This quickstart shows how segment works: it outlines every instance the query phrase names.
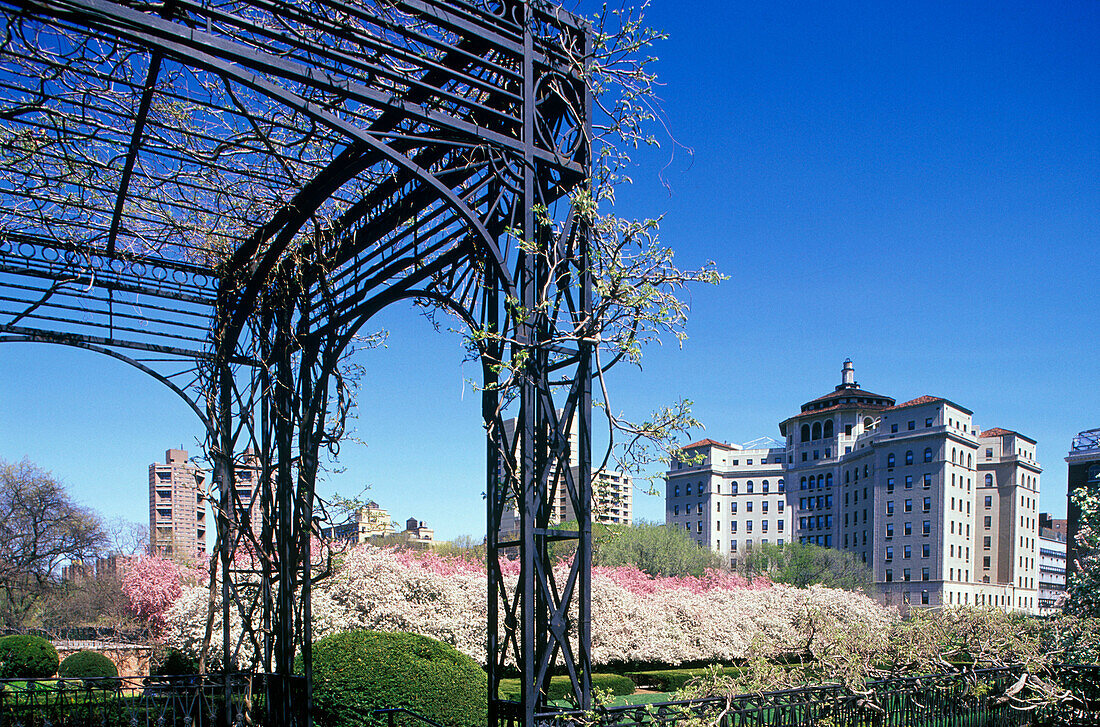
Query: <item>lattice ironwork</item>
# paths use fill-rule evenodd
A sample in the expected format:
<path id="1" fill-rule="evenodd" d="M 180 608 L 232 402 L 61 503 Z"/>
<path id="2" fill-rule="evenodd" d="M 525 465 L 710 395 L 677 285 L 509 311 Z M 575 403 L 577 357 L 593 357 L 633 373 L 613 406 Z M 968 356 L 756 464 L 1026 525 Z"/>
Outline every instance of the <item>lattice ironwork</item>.
<path id="1" fill-rule="evenodd" d="M 484 370 L 483 414 L 487 430 L 490 720 L 507 712 L 532 725 L 553 663 L 562 662 L 573 677 L 578 704 L 589 705 L 590 448 L 592 292 L 587 228 L 572 203 L 587 187 L 591 162 L 590 29 L 575 16 L 534 0 L 379 0 L 375 2 L 255 0 L 0 0 L 4 20 L 0 59 L 0 339 L 79 346 L 118 358 L 158 378 L 187 401 L 206 427 L 206 453 L 220 497 L 217 512 L 223 665 L 263 671 L 269 720 L 308 723 L 309 703 L 291 683 L 296 656 L 302 660 L 308 696 L 311 658 L 310 583 L 324 567 L 315 548 L 314 486 L 323 449 L 337 446 L 350 394 L 340 363 L 357 345 L 360 330 L 381 308 L 403 299 L 446 310 L 466 323 Z M 525 677 L 522 704 L 505 708 L 495 700 L 500 672 L 513 662 Z M 576 532 L 553 529 L 549 504 L 564 491 L 581 521 Z M 552 570 L 547 545 L 561 539 L 577 540 L 576 557 L 564 574 Z M 513 499 L 521 505 L 521 534 L 507 543 L 498 539 L 501 511 Z M 505 578 L 499 562 L 505 547 L 517 548 L 522 564 L 519 583 Z M 579 431 L 580 461 L 569 461 L 568 432 Z M 504 437 L 505 412 L 518 418 L 516 437 Z M 237 472 L 255 469 L 256 486 L 237 480 Z M 250 526 L 252 508 L 263 509 L 258 528 Z M 245 625 L 239 638 L 229 628 L 234 618 Z"/>

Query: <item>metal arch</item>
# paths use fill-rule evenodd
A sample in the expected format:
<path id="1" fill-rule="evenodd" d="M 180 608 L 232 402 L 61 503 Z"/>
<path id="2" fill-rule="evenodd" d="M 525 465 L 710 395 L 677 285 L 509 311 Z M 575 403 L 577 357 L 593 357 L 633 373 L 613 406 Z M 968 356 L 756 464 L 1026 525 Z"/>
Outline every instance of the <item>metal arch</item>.
<path id="1" fill-rule="evenodd" d="M 277 179 L 241 165 L 222 170 L 214 156 L 180 158 L 203 169 L 203 180 L 170 180 L 194 185 L 196 201 L 179 215 L 241 213 L 238 207 L 203 209 L 221 179 L 254 179 L 266 195 L 238 238 L 212 223 L 208 231 L 231 244 L 227 258 L 210 270 L 219 284 L 196 301 L 154 289 L 154 305 L 212 307 L 209 349 L 192 353 L 204 362 L 208 450 L 222 494 L 218 522 L 222 583 L 222 659 L 226 668 L 241 654 L 230 647 L 230 609 L 262 614 L 263 624 L 245 626 L 264 668 L 275 672 L 266 683 L 269 722 L 309 726 L 311 539 L 313 497 L 319 450 L 332 435 L 325 430 L 337 359 L 371 311 L 405 298 L 420 298 L 453 312 L 468 325 L 497 333 L 482 344 L 488 493 L 490 717 L 533 725 L 553 663 L 564 658 L 579 704 L 589 703 L 589 591 L 591 343 L 581 336 L 566 348 L 551 316 L 566 285 L 569 311 L 590 312 L 591 281 L 584 237 L 554 242 L 534 214 L 585 182 L 590 153 L 585 141 L 563 152 L 554 141 L 563 124 L 589 140 L 591 110 L 538 99 L 540 74 L 566 78 L 578 102 L 586 82 L 555 38 L 536 37 L 535 27 L 551 26 L 575 42 L 586 30 L 573 16 L 552 16 L 528 2 L 452 0 L 395 0 L 377 8 L 324 0 L 338 14 L 407 13 L 416 23 L 405 38 L 414 59 L 421 43 L 447 49 L 442 55 L 421 54 L 423 63 L 389 84 L 379 82 L 362 44 L 350 51 L 361 55 L 325 65 L 327 46 L 277 55 L 256 39 L 272 30 L 242 11 L 240 21 L 216 1 L 189 5 L 189 14 L 157 16 L 107 0 L 0 0 L 0 12 L 83 37 L 98 30 L 109 42 L 83 73 L 136 48 L 224 85 L 232 102 L 188 96 L 201 86 L 169 87 L 163 95 L 197 103 L 194 119 L 237 114 L 209 133 L 234 133 L 273 107 L 311 131 L 325 156 L 301 174 L 286 167 L 293 146 L 253 153 L 288 170 Z M 113 200 L 113 215 L 92 203 L 61 223 L 26 228 L 56 247 L 104 256 L 135 280 L 144 275 L 125 249 L 151 220 L 141 216 L 158 166 L 139 163 L 149 151 L 139 127 L 149 122 L 152 134 L 180 131 L 149 113 L 163 97 L 156 78 L 173 74 L 151 64 L 130 99 L 143 95 L 128 135 L 108 126 L 105 145 L 126 160 L 121 179 L 88 175 L 83 191 Z M 260 454 L 262 532 L 252 533 L 239 514 L 235 462 L 245 444 Z M 513 586 L 500 577 L 504 548 L 496 530 L 509 492 L 522 504 L 521 581 Z M 69 285 L 53 300 L 53 289 L 12 319 L 96 345 L 94 335 L 72 334 L 73 319 L 25 316 L 41 304 L 62 311 L 79 292 Z M 376 189 L 391 195 L 357 210 L 330 232 L 335 247 L 312 246 L 304 226 L 326 227 L 322 210 L 371 196 Z M 143 296 L 146 289 L 100 282 L 90 325 L 112 326 L 116 295 Z M 517 435 L 506 441 L 498 377 L 508 363 L 519 404 Z M 524 676 L 522 704 L 510 706 L 497 700 L 496 685 L 511 656 Z M 582 521 L 577 533 L 557 530 L 547 516 L 559 488 L 566 491 Z M 546 544 L 561 538 L 578 540 L 577 557 L 563 582 L 556 582 Z M 155 256 L 202 252 L 169 226 L 180 218 L 170 211 Z M 325 297 L 316 270 L 338 270 L 339 295 Z M 582 431 L 580 460 L 570 463 L 567 442 L 573 419 Z M 405 225 L 426 226 L 431 244 L 403 240 Z M 305 661 L 305 693 L 298 691 L 292 673 L 296 649 Z M 52 198 L 27 187 L 29 209 L 49 210 Z M 289 19 L 299 7 L 276 0 L 263 10 Z M 109 347 L 156 346 L 122 337 L 103 339 Z M 243 547 L 256 557 L 252 571 L 231 559 Z M 15 231 L 0 214 L 0 250 Z M 0 62 L 16 60 L 25 48 L 0 48 Z M 249 137 L 221 142 L 247 155 Z M 123 90 L 139 64 L 120 67 Z M 57 280 L 85 264 L 48 270 Z M 93 94 L 81 101 L 100 124 Z M 17 197 L 19 188 L 0 185 L 0 198 Z M 23 124 L 18 107 L 0 123 Z M 234 92 L 251 97 L 252 111 L 240 106 Z M 359 265 L 386 273 L 359 278 Z M 483 94 L 463 92 L 463 83 L 490 90 Z M 335 19 L 315 37 L 337 34 Z M 158 323 L 187 327 L 181 315 Z M 370 175 L 393 170 L 393 184 Z M 182 129 L 200 142 L 203 127 Z M 578 604 L 579 619 L 570 623 L 571 603 Z M 362 231 L 380 219 L 386 229 Z M 565 402 L 556 400 L 564 379 Z M 299 243 L 300 259 L 287 255 Z M 48 162 L 39 177 L 49 182 Z"/>
<path id="2" fill-rule="evenodd" d="M 208 433 L 212 432 L 213 428 L 200 408 L 184 391 L 163 375 L 140 362 L 112 349 L 96 345 L 84 340 L 70 339 L 41 333 L 34 336 L 26 335 L 0 335 L 0 343 L 34 343 L 60 345 L 77 348 L 105 355 L 127 364 L 150 376 L 166 386 L 186 402 L 189 407 L 199 419 Z"/>

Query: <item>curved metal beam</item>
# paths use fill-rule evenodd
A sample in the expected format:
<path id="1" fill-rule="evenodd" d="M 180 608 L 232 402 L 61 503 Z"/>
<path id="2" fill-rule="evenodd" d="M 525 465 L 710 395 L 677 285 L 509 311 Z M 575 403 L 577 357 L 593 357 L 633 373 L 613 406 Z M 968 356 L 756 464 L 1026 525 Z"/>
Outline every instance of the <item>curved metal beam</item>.
<path id="1" fill-rule="evenodd" d="M 0 335 L 0 343 L 31 343 L 61 345 L 82 349 L 109 356 L 129 365 L 149 375 L 169 388 L 185 401 L 206 429 L 208 436 L 215 431 L 204 414 L 185 392 L 166 377 L 138 361 L 113 350 L 83 341 L 74 340 L 45 338 L 47 334 L 42 333 L 43 338 L 21 335 Z"/>

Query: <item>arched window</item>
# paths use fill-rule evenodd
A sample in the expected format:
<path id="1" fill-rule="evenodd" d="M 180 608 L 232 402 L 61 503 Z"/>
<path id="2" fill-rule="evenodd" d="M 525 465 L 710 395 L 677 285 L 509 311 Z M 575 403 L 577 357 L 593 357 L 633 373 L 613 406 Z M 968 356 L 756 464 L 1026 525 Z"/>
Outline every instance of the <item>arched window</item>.
<path id="1" fill-rule="evenodd" d="M 869 430 L 873 428 L 874 423 L 872 418 L 866 417 L 863 422 L 864 430 Z"/>
<path id="2" fill-rule="evenodd" d="M 812 425 L 812 429 L 811 440 L 817 440 L 821 438 L 821 422 L 814 422 Z"/>
<path id="3" fill-rule="evenodd" d="M 993 484 L 993 478 L 992 474 L 986 474 L 985 477 L 985 485 L 988 486 L 992 486 Z"/>
<path id="4" fill-rule="evenodd" d="M 748 494 L 752 494 L 754 490 L 753 481 L 750 480 L 746 482 L 746 490 Z"/>
<path id="5" fill-rule="evenodd" d="M 767 480 L 763 480 L 762 485 L 762 491 L 765 495 L 769 493 L 769 481 Z"/>
<path id="6" fill-rule="evenodd" d="M 686 496 L 690 496 L 692 493 L 692 486 L 689 482 L 686 486 Z"/>
<path id="7" fill-rule="evenodd" d="M 807 478 L 803 476 L 803 477 L 800 478 L 800 490 L 805 490 L 807 487 Z"/>
<path id="8" fill-rule="evenodd" d="M 825 484 L 826 488 L 831 488 L 833 484 L 833 473 L 826 473 Z"/>
<path id="9" fill-rule="evenodd" d="M 887 459 L 887 467 L 891 468 L 895 467 L 896 462 L 895 453 L 889 453 Z"/>
<path id="10" fill-rule="evenodd" d="M 845 471 L 845 482 L 846 484 L 850 482 L 850 471 Z"/>
<path id="11" fill-rule="evenodd" d="M 924 462 L 931 462 L 933 455 L 932 449 L 930 447 L 925 449 L 924 454 Z"/>
<path id="12" fill-rule="evenodd" d="M 914 453 L 910 450 L 905 453 L 905 465 L 912 465 L 914 461 Z"/>
<path id="13" fill-rule="evenodd" d="M 823 437 L 827 439 L 834 437 L 834 424 L 832 419 L 825 421 L 823 431 Z"/>
<path id="14" fill-rule="evenodd" d="M 956 463 L 956 450 L 953 446 L 951 456 L 951 461 L 953 464 Z"/>
<path id="15" fill-rule="evenodd" d="M 810 426 L 807 424 L 803 424 L 800 431 L 801 433 L 801 441 L 805 442 L 810 440 Z"/>
<path id="16" fill-rule="evenodd" d="M 678 497 L 680 494 L 680 487 L 678 484 L 674 486 L 674 497 Z"/>
<path id="17" fill-rule="evenodd" d="M 820 474 L 818 474 L 816 480 L 817 478 L 817 488 L 820 489 L 823 487 L 824 480 L 824 476 Z"/>
<path id="18" fill-rule="evenodd" d="M 968 468 L 972 468 L 972 454 L 968 453 L 967 458 L 967 466 Z"/>
<path id="19" fill-rule="evenodd" d="M 732 481 L 731 484 L 731 494 L 737 495 L 738 491 L 738 484 L 736 481 Z"/>
<path id="20" fill-rule="evenodd" d="M 782 493 L 783 491 L 784 493 L 784 480 L 780 479 L 777 484 L 778 488 L 778 492 Z"/>
<path id="21" fill-rule="evenodd" d="M 704 486 L 703 482 L 700 481 L 698 484 L 698 494 L 700 495 L 704 494 Z"/>
<path id="22" fill-rule="evenodd" d="M 716 492 L 717 494 L 721 494 L 721 485 L 719 484 L 717 485 L 716 486 Z"/>

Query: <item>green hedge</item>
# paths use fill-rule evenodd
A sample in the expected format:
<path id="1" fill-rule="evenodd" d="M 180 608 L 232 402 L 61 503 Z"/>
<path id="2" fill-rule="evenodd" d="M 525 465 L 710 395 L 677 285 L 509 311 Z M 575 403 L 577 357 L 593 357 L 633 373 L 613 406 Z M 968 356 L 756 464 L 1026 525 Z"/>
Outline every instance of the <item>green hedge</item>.
<path id="1" fill-rule="evenodd" d="M 487 719 L 487 676 L 478 664 L 449 645 L 417 634 L 355 631 L 330 635 L 313 644 L 314 721 L 318 727 L 361 727 L 365 725 L 385 725 L 385 719 L 377 719 L 371 714 L 376 708 L 403 707 L 449 727 L 484 727 Z"/>
<path id="2" fill-rule="evenodd" d="M 59 677 L 66 678 L 91 678 L 118 677 L 117 667 L 109 658 L 95 651 L 86 650 L 70 654 L 60 665 L 57 672 Z"/>
<path id="3" fill-rule="evenodd" d="M 636 671 L 628 672 L 628 676 L 632 678 L 638 685 L 664 692 L 672 692 L 677 691 L 684 687 L 691 679 L 706 675 L 708 671 L 706 668 L 685 668 L 679 669 Z M 744 667 L 721 667 L 720 674 L 727 676 L 737 676 L 744 672 Z"/>
<path id="4" fill-rule="evenodd" d="M 616 696 L 620 696 L 633 694 L 636 688 L 633 680 L 627 676 L 609 673 L 592 673 L 591 678 L 593 690 L 598 688 L 609 691 Z M 548 700 L 552 701 L 561 700 L 572 694 L 572 687 L 568 675 L 552 676 L 547 695 Z M 501 679 L 499 691 L 500 698 L 515 701 L 519 701 L 521 694 L 520 679 Z"/>
<path id="5" fill-rule="evenodd" d="M 21 635 L 10 635 L 0 639 L 0 678 L 17 678 L 31 679 L 52 677 L 57 671 L 59 663 L 59 656 L 53 645 L 47 640 L 39 636 Z"/>

